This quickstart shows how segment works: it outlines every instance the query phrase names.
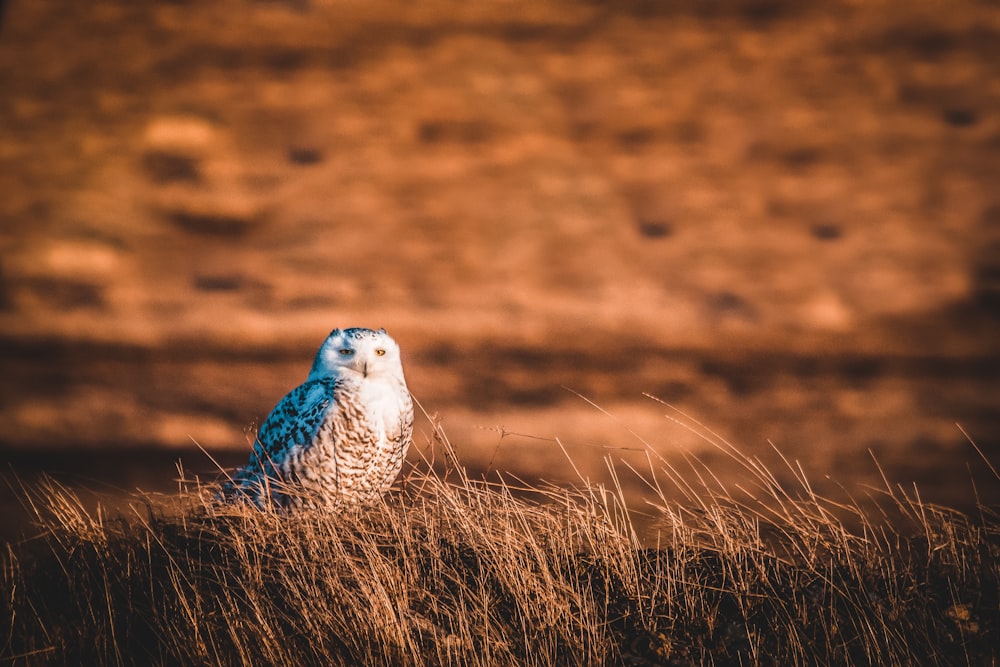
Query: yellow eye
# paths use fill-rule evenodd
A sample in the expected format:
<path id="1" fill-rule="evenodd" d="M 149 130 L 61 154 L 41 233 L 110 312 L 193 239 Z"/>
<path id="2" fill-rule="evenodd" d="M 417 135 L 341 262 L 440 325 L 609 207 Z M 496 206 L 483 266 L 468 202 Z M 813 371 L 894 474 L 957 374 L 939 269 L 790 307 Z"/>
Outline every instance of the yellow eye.
<path id="1" fill-rule="evenodd" d="M 378 356 L 384 356 L 386 352 L 385 349 L 381 348 L 376 348 L 374 353 Z"/>
<path id="2" fill-rule="evenodd" d="M 339 354 L 342 356 L 348 356 L 352 355 L 354 351 L 350 349 L 345 348 L 339 350 Z"/>

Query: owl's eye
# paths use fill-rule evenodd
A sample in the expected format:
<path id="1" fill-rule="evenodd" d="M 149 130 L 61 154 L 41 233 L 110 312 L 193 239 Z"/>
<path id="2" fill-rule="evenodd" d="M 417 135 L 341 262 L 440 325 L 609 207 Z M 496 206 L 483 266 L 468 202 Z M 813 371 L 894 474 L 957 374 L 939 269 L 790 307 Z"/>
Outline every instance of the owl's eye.
<path id="1" fill-rule="evenodd" d="M 378 356 L 384 356 L 386 352 L 385 349 L 381 348 L 376 348 L 374 353 Z"/>
<path id="2" fill-rule="evenodd" d="M 342 356 L 349 356 L 353 355 L 354 351 L 351 349 L 344 348 L 339 350 L 339 354 Z"/>

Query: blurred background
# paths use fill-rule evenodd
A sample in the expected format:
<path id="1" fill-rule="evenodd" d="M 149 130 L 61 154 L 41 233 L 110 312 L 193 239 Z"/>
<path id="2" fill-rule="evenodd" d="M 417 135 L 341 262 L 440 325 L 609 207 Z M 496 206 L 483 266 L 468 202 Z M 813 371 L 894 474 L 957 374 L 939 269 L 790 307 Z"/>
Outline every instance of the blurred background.
<path id="1" fill-rule="evenodd" d="M 284 393 L 304 379 L 318 344 L 334 326 L 386 327 L 401 344 L 410 389 L 428 413 L 439 417 L 461 460 L 478 474 L 494 471 L 564 483 L 576 479 L 556 436 L 585 476 L 605 480 L 605 458 L 648 469 L 645 446 L 677 466 L 696 456 L 733 484 L 741 472 L 701 435 L 709 429 L 751 455 L 773 458 L 772 445 L 801 463 L 819 490 L 882 485 L 873 454 L 893 482 L 916 482 L 923 498 L 965 507 L 1000 495 L 998 484 L 956 422 L 996 465 L 1000 459 L 1000 13 L 995 2 L 727 0 L 587 2 L 355 2 L 346 0 L 94 1 L 85 7 L 52 0 L 10 0 L 0 21 L 0 448 L 5 477 L 31 482 L 43 471 L 102 492 L 175 489 L 176 461 L 189 473 L 214 478 L 215 466 L 198 444 L 225 466 L 245 462 L 255 428 Z M 420 420 L 411 459 L 428 452 L 430 421 Z M 647 393 L 705 424 L 698 428 Z M 4 488 L 8 518 L 18 491 Z"/>

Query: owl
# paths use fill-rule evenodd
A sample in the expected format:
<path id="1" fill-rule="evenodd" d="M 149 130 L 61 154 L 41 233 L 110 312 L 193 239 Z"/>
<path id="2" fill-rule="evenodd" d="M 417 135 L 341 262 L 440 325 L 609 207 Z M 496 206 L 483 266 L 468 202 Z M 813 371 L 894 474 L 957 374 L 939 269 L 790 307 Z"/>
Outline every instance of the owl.
<path id="1" fill-rule="evenodd" d="M 411 437 L 413 424 L 413 404 L 404 379 L 399 347 L 384 329 L 349 328 L 333 330 L 319 348 L 306 381 L 288 393 L 270 413 L 260 428 L 248 464 L 233 475 L 220 494 L 224 500 L 247 499 L 262 507 L 270 503 L 283 507 L 338 507 L 361 504 L 384 495 L 400 472 Z"/>

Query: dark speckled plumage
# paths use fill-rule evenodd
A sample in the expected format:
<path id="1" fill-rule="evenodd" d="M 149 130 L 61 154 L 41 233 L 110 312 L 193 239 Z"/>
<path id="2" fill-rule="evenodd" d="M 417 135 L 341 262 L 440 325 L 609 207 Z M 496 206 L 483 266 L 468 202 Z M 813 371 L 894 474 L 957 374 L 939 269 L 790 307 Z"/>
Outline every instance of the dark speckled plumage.
<path id="1" fill-rule="evenodd" d="M 247 498 L 262 506 L 269 501 L 281 506 L 336 506 L 369 502 L 385 493 L 400 472 L 412 432 L 413 406 L 404 378 L 397 344 L 384 330 L 354 329 L 333 330 L 319 349 L 306 382 L 292 390 L 278 403 L 261 426 L 248 465 L 236 473 L 220 494 L 225 499 Z"/>

